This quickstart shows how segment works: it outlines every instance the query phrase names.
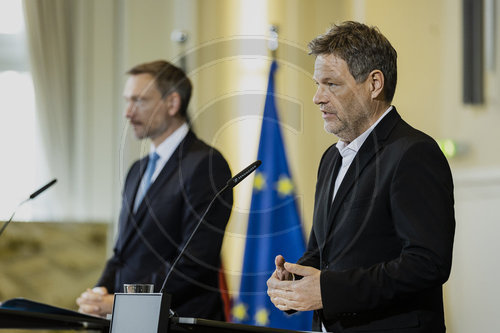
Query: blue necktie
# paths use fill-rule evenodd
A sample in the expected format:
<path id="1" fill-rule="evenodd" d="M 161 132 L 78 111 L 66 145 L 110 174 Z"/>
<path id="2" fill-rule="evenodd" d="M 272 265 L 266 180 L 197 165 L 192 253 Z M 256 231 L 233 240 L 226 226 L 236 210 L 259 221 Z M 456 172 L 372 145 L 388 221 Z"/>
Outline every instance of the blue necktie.
<path id="1" fill-rule="evenodd" d="M 147 168 L 145 172 L 137 193 L 134 205 L 134 212 L 136 212 L 146 193 L 151 184 L 152 177 L 156 168 L 156 164 L 160 156 L 154 151 L 149 157 Z"/>

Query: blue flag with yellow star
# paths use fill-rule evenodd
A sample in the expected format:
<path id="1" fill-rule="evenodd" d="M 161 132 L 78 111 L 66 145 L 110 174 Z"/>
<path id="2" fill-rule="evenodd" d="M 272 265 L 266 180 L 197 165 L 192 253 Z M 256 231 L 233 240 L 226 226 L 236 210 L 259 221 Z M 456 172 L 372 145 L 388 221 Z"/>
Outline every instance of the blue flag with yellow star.
<path id="1" fill-rule="evenodd" d="M 246 324 L 298 330 L 311 330 L 312 312 L 298 312 L 290 316 L 276 308 L 271 302 L 267 294 L 267 287 L 266 282 L 275 269 L 274 257 L 281 253 L 286 261 L 294 262 L 300 258 L 305 251 L 305 242 L 297 207 L 293 184 L 287 162 L 274 95 L 274 75 L 277 68 L 277 62 L 273 61 L 270 71 L 258 153 L 258 159 L 262 160 L 262 164 L 255 174 L 253 191 L 247 232 L 240 290 L 238 298 L 232 310 L 233 321 Z"/>

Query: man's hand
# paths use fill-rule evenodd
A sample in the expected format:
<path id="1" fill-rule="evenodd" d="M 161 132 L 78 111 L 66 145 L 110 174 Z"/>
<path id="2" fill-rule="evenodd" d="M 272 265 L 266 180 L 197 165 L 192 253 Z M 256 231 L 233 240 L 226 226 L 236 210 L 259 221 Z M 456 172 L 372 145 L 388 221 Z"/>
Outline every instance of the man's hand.
<path id="1" fill-rule="evenodd" d="M 279 309 L 285 311 L 290 310 L 305 311 L 323 309 L 320 284 L 320 277 L 321 271 L 312 267 L 299 265 L 286 262 L 281 265 L 285 272 L 278 273 L 278 257 L 284 258 L 281 255 L 276 258 L 276 264 L 277 268 L 267 282 L 268 290 L 268 294 L 273 304 Z M 295 274 L 303 276 L 301 280 L 293 281 L 278 278 L 281 273 L 290 275 Z"/>
<path id="2" fill-rule="evenodd" d="M 92 289 L 88 289 L 84 292 L 77 298 L 76 303 L 80 306 L 78 311 L 86 314 L 96 315 L 104 317 L 108 314 L 112 313 L 112 310 L 114 298 L 114 294 L 109 294 L 105 287 L 96 287 Z"/>
<path id="3" fill-rule="evenodd" d="M 275 263 L 276 269 L 273 275 L 275 274 L 277 279 L 282 280 L 294 280 L 294 278 L 292 274 L 286 270 L 284 266 L 285 262 L 285 258 L 281 255 L 279 255 L 275 257 Z"/>

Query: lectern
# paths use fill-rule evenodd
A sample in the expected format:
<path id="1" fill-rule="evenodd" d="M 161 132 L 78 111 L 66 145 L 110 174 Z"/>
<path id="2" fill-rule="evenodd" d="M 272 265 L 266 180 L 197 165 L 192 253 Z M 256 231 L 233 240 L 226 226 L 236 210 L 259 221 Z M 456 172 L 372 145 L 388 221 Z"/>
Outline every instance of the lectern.
<path id="1" fill-rule="evenodd" d="M 108 333 L 110 322 L 106 319 L 94 316 L 86 315 L 78 312 L 52 306 L 22 298 L 16 298 L 4 302 L 0 308 L 0 329 L 38 329 L 95 330 Z"/>
<path id="2" fill-rule="evenodd" d="M 196 318 L 169 316 L 170 296 L 157 293 L 150 294 L 115 294 L 115 301 L 112 328 L 109 320 L 102 318 L 83 314 L 73 311 L 21 298 L 13 299 L 5 302 L 0 308 L 0 330 L 5 329 L 35 329 L 76 330 L 90 330 L 103 332 L 122 333 L 133 332 L 150 333 L 148 332 L 171 333 L 189 332 L 194 333 L 210 333 L 214 332 L 223 333 L 288 333 L 297 331 L 232 323 Z"/>
<path id="3" fill-rule="evenodd" d="M 300 331 L 273 328 L 232 323 L 210 320 L 195 318 L 175 317 L 170 319 L 169 332 L 175 332 L 210 333 L 216 332 L 219 333 L 296 333 Z"/>
<path id="4" fill-rule="evenodd" d="M 110 333 L 175 333 L 179 332 L 202 333 L 259 333 L 268 332 L 275 333 L 296 332 L 296 331 L 231 323 L 212 320 L 185 317 L 169 316 L 170 295 L 159 293 L 122 294 L 119 293 L 115 295 L 113 310 L 113 316 L 111 326 Z"/>

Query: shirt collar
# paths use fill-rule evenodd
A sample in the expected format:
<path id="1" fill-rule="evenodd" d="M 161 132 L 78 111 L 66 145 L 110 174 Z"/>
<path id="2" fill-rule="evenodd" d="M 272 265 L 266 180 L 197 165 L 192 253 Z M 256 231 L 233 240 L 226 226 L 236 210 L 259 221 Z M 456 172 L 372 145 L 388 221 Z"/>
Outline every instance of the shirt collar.
<path id="1" fill-rule="evenodd" d="M 150 154 L 156 152 L 160 157 L 160 159 L 168 159 L 187 134 L 189 130 L 189 126 L 185 122 L 169 136 L 159 145 L 155 149 L 155 147 L 152 143 L 150 149 Z"/>
<path id="2" fill-rule="evenodd" d="M 392 104 L 377 120 L 376 122 L 354 140 L 348 144 L 341 140 L 337 142 L 336 146 L 342 156 L 343 156 L 350 151 L 357 153 L 369 135 L 377 125 L 393 108 Z"/>

